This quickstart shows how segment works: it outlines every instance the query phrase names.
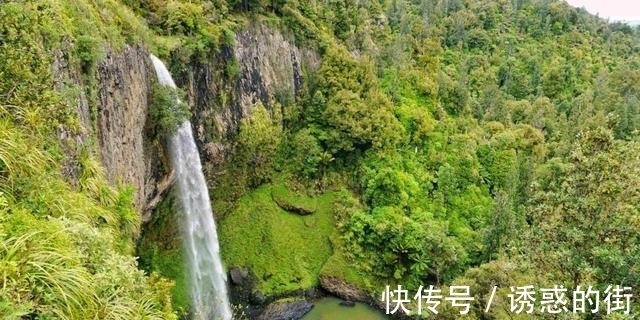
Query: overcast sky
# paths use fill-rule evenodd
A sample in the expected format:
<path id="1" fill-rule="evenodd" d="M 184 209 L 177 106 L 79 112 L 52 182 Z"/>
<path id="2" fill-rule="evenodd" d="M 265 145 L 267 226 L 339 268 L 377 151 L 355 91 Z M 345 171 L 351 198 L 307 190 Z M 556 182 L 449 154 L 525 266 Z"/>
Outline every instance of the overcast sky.
<path id="1" fill-rule="evenodd" d="M 640 20 L 640 1 L 636 0 L 564 0 L 568 3 L 576 7 L 583 7 L 592 14 L 599 14 L 600 17 L 606 18 L 610 18 L 610 20 Z"/>

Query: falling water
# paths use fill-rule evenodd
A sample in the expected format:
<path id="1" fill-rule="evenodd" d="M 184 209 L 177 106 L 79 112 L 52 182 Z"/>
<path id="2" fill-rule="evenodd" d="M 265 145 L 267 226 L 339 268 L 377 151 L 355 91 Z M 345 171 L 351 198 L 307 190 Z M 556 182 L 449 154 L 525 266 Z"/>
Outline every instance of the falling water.
<path id="1" fill-rule="evenodd" d="M 188 261 L 188 266 L 190 273 L 190 290 L 195 320 L 229 320 L 232 316 L 227 295 L 226 280 L 226 274 L 223 268 L 219 253 L 219 245 L 207 187 L 205 181 L 197 148 L 192 133 L 192 127 L 190 121 L 185 121 L 174 135 L 167 140 L 172 164 L 176 174 L 176 181 L 180 199 L 185 216 L 182 220 L 182 234 Z M 176 86 L 170 74 L 161 60 L 151 54 L 151 59 L 157 74 L 158 81 L 163 85 L 175 88 Z"/>

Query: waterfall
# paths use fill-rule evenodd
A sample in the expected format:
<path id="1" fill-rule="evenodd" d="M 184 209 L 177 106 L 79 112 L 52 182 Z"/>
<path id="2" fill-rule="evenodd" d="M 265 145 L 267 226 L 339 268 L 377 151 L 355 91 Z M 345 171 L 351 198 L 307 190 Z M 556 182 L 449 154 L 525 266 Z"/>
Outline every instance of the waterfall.
<path id="1" fill-rule="evenodd" d="M 190 275 L 190 291 L 195 320 L 231 320 L 232 314 L 227 295 L 226 276 L 220 256 L 216 229 L 207 187 L 201 166 L 199 154 L 192 133 L 192 127 L 190 121 L 185 121 L 173 136 L 168 139 L 168 145 L 172 165 L 175 171 L 177 188 L 184 215 L 181 221 L 182 236 Z M 176 86 L 170 74 L 161 60 L 151 54 L 152 61 L 160 84 L 174 88 Z"/>

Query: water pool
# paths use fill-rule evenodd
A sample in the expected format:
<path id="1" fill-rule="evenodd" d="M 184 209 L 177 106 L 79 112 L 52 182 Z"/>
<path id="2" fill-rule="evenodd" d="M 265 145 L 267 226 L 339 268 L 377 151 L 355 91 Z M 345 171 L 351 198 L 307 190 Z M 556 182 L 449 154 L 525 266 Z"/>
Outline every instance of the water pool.
<path id="1" fill-rule="evenodd" d="M 319 300 L 314 303 L 314 306 L 310 312 L 301 319 L 304 320 L 381 320 L 387 320 L 389 317 L 365 304 L 357 303 L 353 307 L 341 306 L 340 304 L 343 300 L 333 297 L 327 297 Z"/>

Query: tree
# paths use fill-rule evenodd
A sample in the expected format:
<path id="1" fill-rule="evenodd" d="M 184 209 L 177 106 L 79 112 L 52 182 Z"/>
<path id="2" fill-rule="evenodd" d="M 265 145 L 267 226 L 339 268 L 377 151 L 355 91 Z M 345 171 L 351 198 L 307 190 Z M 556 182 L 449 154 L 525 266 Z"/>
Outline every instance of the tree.
<path id="1" fill-rule="evenodd" d="M 532 256 L 538 267 L 546 270 L 569 287 L 596 283 L 601 285 L 614 284 L 629 286 L 638 285 L 640 281 L 640 235 L 637 231 L 640 227 L 638 203 L 640 199 L 640 145 L 636 142 L 615 141 L 611 130 L 600 128 L 583 132 L 568 161 L 557 160 L 545 165 L 536 180 L 533 196 L 528 206 L 528 218 L 531 223 L 530 237 Z"/>
<path id="2" fill-rule="evenodd" d="M 243 119 L 240 125 L 240 131 L 237 140 L 236 160 L 240 165 L 244 172 L 244 176 L 248 179 L 248 185 L 254 187 L 270 180 L 273 169 L 273 164 L 280 145 L 282 134 L 282 129 L 279 123 L 280 120 L 278 115 L 272 119 L 267 110 L 259 101 L 250 117 Z M 273 110 L 279 110 L 280 108 L 274 106 Z"/>

